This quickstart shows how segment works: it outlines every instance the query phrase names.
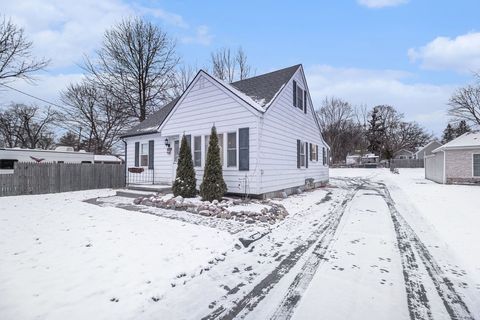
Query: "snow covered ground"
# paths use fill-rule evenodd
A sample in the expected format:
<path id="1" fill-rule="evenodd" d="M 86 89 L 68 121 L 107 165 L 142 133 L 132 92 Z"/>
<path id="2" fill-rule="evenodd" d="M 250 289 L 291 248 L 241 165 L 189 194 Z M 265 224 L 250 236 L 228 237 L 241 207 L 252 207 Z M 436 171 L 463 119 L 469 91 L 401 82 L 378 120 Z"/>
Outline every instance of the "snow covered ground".
<path id="1" fill-rule="evenodd" d="M 384 169 L 332 169 L 330 186 L 280 200 L 290 213 L 284 221 L 273 226 L 263 227 L 146 206 L 133 206 L 131 198 L 116 197 L 108 190 L 0 198 L 0 319 L 258 319 L 480 319 L 480 187 L 435 184 L 423 178 L 423 169 L 400 169 L 398 176 Z M 251 236 L 257 240 L 244 248 L 239 239 Z M 101 197 L 88 203 L 82 200 Z"/>
<path id="2" fill-rule="evenodd" d="M 0 319 L 132 319 L 141 314 L 164 295 L 173 280 L 219 257 L 232 246 L 234 240 L 229 233 L 206 227 L 110 207 L 104 208 L 82 202 L 83 199 L 111 195 L 113 191 L 103 190 L 44 195 L 8 197 L 0 198 Z"/>

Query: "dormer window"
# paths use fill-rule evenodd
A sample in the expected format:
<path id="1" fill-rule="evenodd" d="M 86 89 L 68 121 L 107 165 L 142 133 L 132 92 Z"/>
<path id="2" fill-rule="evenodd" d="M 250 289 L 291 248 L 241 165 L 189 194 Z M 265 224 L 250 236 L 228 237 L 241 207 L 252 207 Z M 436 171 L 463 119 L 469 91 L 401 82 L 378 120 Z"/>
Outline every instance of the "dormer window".
<path id="1" fill-rule="evenodd" d="M 293 105 L 306 113 L 306 91 L 302 89 L 298 84 L 297 86 L 297 82 L 294 79 L 293 84 Z"/>

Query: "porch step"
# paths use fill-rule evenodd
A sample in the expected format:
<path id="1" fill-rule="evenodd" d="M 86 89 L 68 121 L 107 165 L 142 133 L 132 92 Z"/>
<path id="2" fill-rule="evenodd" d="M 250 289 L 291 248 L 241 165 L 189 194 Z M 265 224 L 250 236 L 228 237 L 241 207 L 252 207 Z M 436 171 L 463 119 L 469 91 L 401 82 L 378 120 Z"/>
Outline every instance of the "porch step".
<path id="1" fill-rule="evenodd" d="M 156 192 L 141 191 L 124 189 L 125 190 L 117 190 L 116 192 L 116 196 L 123 197 L 131 198 L 144 197 L 148 197 L 152 196 L 156 194 Z"/>
<path id="2" fill-rule="evenodd" d="M 128 190 L 144 191 L 147 192 L 156 193 L 160 192 L 165 193 L 169 193 L 172 191 L 172 187 L 168 185 L 149 185 L 133 184 L 129 184 L 127 187 Z"/>

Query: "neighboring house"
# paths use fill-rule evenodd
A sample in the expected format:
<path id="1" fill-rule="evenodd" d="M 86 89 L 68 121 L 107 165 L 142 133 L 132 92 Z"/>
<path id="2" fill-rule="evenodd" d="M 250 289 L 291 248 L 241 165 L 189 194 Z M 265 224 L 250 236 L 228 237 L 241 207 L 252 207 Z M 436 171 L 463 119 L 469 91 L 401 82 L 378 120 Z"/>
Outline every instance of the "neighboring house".
<path id="1" fill-rule="evenodd" d="M 352 167 L 376 167 L 376 166 L 379 162 L 379 156 L 375 156 L 377 155 L 370 153 L 368 154 L 362 155 L 358 154 L 348 155 L 346 157 L 346 165 Z"/>
<path id="2" fill-rule="evenodd" d="M 319 123 L 315 113 L 302 66 L 296 65 L 291 67 L 228 84 L 212 76 L 203 70 L 199 71 L 182 95 L 168 104 L 123 135 L 126 146 L 127 183 L 171 184 L 175 177 L 180 140 L 185 133 L 192 152 L 198 186 L 202 180 L 211 128 L 214 124 L 217 130 L 224 178 L 230 193 L 247 193 L 253 195 L 271 195 L 278 191 L 293 192 L 297 189 L 325 184 L 329 178 L 328 166 L 329 148 L 322 138 Z"/>
<path id="3" fill-rule="evenodd" d="M 440 183 L 480 183 L 480 133 L 466 133 L 461 136 L 433 150 L 431 155 L 425 156 L 425 178 Z"/>
<path id="4" fill-rule="evenodd" d="M 414 157 L 414 153 L 410 151 L 405 149 L 402 149 L 394 153 L 394 159 L 413 159 Z"/>
<path id="5" fill-rule="evenodd" d="M 6 173 L 4 172 L 12 173 L 16 162 L 48 163 L 98 163 L 119 164 L 123 163 L 120 159 L 112 155 L 94 155 L 93 153 L 82 151 L 74 151 L 73 147 L 59 146 L 54 150 L 33 149 L 17 148 L 0 148 L 0 173 Z"/>
<path id="6" fill-rule="evenodd" d="M 432 140 L 426 145 L 422 147 L 421 147 L 415 152 L 414 157 L 416 159 L 424 159 L 426 155 L 427 156 L 432 154 L 432 151 L 442 146 L 442 144 L 436 140 Z"/>
<path id="7" fill-rule="evenodd" d="M 360 165 L 361 157 L 362 156 L 358 154 L 355 154 L 351 155 L 347 155 L 346 158 L 346 165 L 349 166 L 356 166 Z"/>

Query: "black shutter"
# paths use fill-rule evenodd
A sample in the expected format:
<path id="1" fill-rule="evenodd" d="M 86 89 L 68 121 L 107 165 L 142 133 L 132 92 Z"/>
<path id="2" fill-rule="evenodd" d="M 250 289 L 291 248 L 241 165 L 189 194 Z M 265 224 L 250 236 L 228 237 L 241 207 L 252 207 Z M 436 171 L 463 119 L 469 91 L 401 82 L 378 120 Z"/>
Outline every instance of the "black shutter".
<path id="1" fill-rule="evenodd" d="M 150 169 L 154 169 L 154 140 L 150 140 L 149 143 L 149 159 L 148 168 Z"/>
<path id="2" fill-rule="evenodd" d="M 316 159 L 314 160 L 318 161 L 319 153 L 318 155 L 319 152 L 318 145 L 314 146 L 316 147 Z"/>
<path id="3" fill-rule="evenodd" d="M 312 153 L 314 145 L 313 146 L 311 142 L 309 145 L 310 149 L 309 155 L 310 159 L 310 161 L 311 161 L 315 160 L 313 158 L 313 151 Z"/>
<path id="4" fill-rule="evenodd" d="M 135 167 L 139 167 L 139 152 L 140 144 L 139 142 L 135 142 L 135 150 L 134 165 Z"/>
<path id="5" fill-rule="evenodd" d="M 308 145 L 308 143 L 305 142 L 305 167 L 308 168 L 308 150 L 309 152 L 308 148 L 309 150 Z"/>
<path id="6" fill-rule="evenodd" d="M 239 131 L 239 171 L 248 171 L 249 169 L 249 128 L 240 128 Z"/>
<path id="7" fill-rule="evenodd" d="M 297 140 L 297 168 L 300 168 L 300 142 L 301 144 L 300 140 Z"/>
<path id="8" fill-rule="evenodd" d="M 293 105 L 296 106 L 297 106 L 297 101 L 296 103 L 297 97 L 297 84 L 295 80 L 293 82 Z"/>
<path id="9" fill-rule="evenodd" d="M 306 115 L 307 111 L 307 92 L 305 89 L 304 94 L 304 112 Z"/>
<path id="10" fill-rule="evenodd" d="M 326 163 L 326 156 L 325 151 L 326 153 L 325 148 L 324 146 L 322 149 L 322 150 L 323 165 L 327 164 Z"/>

